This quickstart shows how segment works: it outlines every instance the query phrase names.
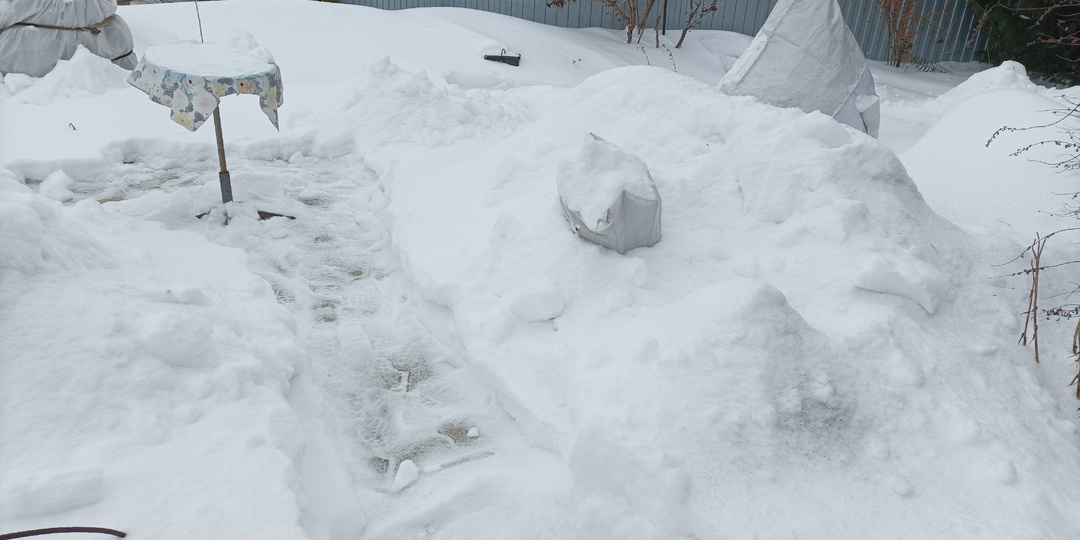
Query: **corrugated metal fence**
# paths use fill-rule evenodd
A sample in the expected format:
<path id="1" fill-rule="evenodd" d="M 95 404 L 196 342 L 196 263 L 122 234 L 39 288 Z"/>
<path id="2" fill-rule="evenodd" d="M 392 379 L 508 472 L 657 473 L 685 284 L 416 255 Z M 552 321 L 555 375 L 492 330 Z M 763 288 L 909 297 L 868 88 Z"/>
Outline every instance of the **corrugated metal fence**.
<path id="1" fill-rule="evenodd" d="M 497 13 L 546 24 L 573 28 L 600 27 L 617 29 L 624 28 L 597 0 L 577 0 L 562 8 L 547 7 L 544 0 L 342 0 L 347 3 L 393 10 L 420 7 L 461 7 Z M 913 53 L 924 63 L 944 60 L 971 61 L 975 52 L 986 48 L 986 35 L 974 31 L 978 19 L 963 0 L 906 0 L 920 3 L 919 9 L 928 14 L 916 39 Z M 838 0 L 845 18 L 868 58 L 882 60 L 888 59 L 888 35 L 881 16 L 878 0 Z M 754 35 L 764 23 L 776 0 L 718 0 L 718 11 L 707 14 L 697 28 L 730 31 Z M 668 30 L 680 30 L 685 24 L 690 2 L 699 0 L 669 0 L 666 18 Z M 649 27 L 663 4 L 663 0 L 656 0 Z"/>

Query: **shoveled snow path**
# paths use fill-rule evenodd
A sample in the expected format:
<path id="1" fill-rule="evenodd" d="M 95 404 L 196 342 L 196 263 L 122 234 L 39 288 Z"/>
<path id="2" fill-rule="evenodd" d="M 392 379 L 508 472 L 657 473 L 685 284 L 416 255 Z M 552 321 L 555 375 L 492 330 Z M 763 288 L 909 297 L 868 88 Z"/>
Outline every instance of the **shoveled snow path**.
<path id="1" fill-rule="evenodd" d="M 235 202 L 228 205 L 229 223 L 224 226 L 217 192 L 216 163 L 211 148 L 189 147 L 195 160 L 154 160 L 154 143 L 121 145 L 122 160 L 98 181 L 85 180 L 80 198 L 92 197 L 119 208 L 123 213 L 203 234 L 212 241 L 246 250 L 251 270 L 270 282 L 280 302 L 293 312 L 313 370 L 294 377 L 289 398 L 305 425 L 306 448 L 298 465 L 304 485 L 300 487 L 308 532 L 314 538 L 362 535 L 366 538 L 392 538 L 419 530 L 453 530 L 452 520 L 478 512 L 491 513 L 487 529 L 496 516 L 518 505 L 559 498 L 535 494 L 553 488 L 564 494 L 563 474 L 554 455 L 528 445 L 494 393 L 483 384 L 464 359 L 448 311 L 423 299 L 401 267 L 382 217 L 385 186 L 357 151 L 335 156 L 302 141 L 229 149 Z M 417 482 L 395 491 L 395 473 L 406 459 L 419 467 Z M 505 522 L 501 527 L 551 528 L 554 535 L 570 524 L 555 519 L 545 523 Z M 532 476 L 538 468 L 550 469 L 549 480 L 538 483 Z M 258 209 L 290 216 L 257 220 Z M 536 519 L 562 514 L 553 504 L 550 512 L 535 510 Z"/>

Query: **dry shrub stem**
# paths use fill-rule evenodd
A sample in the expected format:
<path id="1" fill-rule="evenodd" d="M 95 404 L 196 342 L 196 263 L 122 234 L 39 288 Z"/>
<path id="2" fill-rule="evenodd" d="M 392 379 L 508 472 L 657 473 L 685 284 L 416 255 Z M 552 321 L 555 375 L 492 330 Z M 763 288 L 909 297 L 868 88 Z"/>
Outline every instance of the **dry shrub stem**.
<path id="1" fill-rule="evenodd" d="M 626 25 L 627 37 L 627 44 L 635 43 L 634 38 L 635 30 L 637 33 L 637 44 L 641 41 L 649 17 L 656 0 L 645 0 L 642 8 L 640 0 L 593 0 L 604 6 L 612 16 Z M 680 48 L 687 34 L 691 28 L 700 24 L 706 14 L 717 11 L 719 0 L 712 0 L 706 8 L 704 0 L 690 0 L 688 17 L 676 48 Z M 547 7 L 564 7 L 569 3 L 577 0 L 552 0 L 545 3 Z M 656 35 L 655 42 L 658 49 L 660 45 L 659 36 L 661 29 L 661 13 L 658 13 L 655 25 Z"/>
<path id="2" fill-rule="evenodd" d="M 689 0 L 690 11 L 687 20 L 675 48 L 680 48 L 683 43 L 686 36 L 692 27 L 700 24 L 707 13 L 714 12 L 718 10 L 717 0 L 713 0 L 709 6 L 703 8 L 705 0 Z"/>
<path id="3" fill-rule="evenodd" d="M 641 9 L 637 0 L 595 0 L 607 8 L 615 18 L 627 25 L 627 44 L 634 43 L 633 37 L 636 29 L 639 35 L 639 42 L 655 0 L 646 0 L 645 9 Z M 547 7 L 564 7 L 570 2 L 576 0 L 553 0 L 546 3 Z"/>
<path id="4" fill-rule="evenodd" d="M 885 27 L 889 34 L 889 64 L 895 68 L 914 59 L 914 40 L 926 21 L 945 16 L 950 9 L 934 12 L 925 12 L 918 9 L 921 4 L 918 0 L 877 0 L 883 18 Z"/>
<path id="5" fill-rule="evenodd" d="M 1076 395 L 1077 399 L 1080 399 L 1080 321 L 1079 321 L 1074 331 L 1072 349 L 1073 356 L 1078 358 L 1078 373 L 1074 377 L 1070 383 L 1070 386 L 1076 386 Z"/>
<path id="6" fill-rule="evenodd" d="M 1028 340 L 1028 330 L 1030 325 L 1031 331 L 1031 340 L 1033 344 L 1036 364 L 1040 362 L 1039 356 L 1038 333 L 1038 297 L 1039 277 L 1041 268 L 1040 263 L 1042 252 L 1048 238 L 1037 238 L 1030 248 L 1033 254 L 1033 259 L 1031 262 L 1029 271 L 1032 280 L 1031 287 L 1029 294 L 1029 302 L 1026 314 L 1024 329 L 1020 337 L 1020 343 L 1027 346 Z"/>
<path id="7" fill-rule="evenodd" d="M 1000 277 L 1010 277 L 1024 275 L 1030 276 L 1031 280 L 1027 310 L 1025 312 L 1025 325 L 1018 342 L 1026 346 L 1029 341 L 1033 344 L 1036 363 L 1040 363 L 1040 355 L 1038 338 L 1039 322 L 1040 318 L 1051 319 L 1078 319 L 1072 338 L 1072 355 L 1077 361 L 1077 375 L 1070 381 L 1069 386 L 1076 386 L 1076 397 L 1080 400 L 1080 305 L 1066 304 L 1040 310 L 1038 306 L 1041 275 L 1044 270 L 1080 263 L 1080 261 L 1071 261 L 1050 265 L 1043 265 L 1041 259 L 1046 243 L 1052 236 L 1066 232 L 1080 231 L 1079 227 L 1058 230 L 1045 236 L 1037 235 L 1035 241 L 1020 254 L 1007 264 L 1026 257 L 1029 252 L 1033 257 L 1027 269 Z M 1076 290 L 1065 294 L 1071 294 L 1080 291 L 1080 285 Z"/>

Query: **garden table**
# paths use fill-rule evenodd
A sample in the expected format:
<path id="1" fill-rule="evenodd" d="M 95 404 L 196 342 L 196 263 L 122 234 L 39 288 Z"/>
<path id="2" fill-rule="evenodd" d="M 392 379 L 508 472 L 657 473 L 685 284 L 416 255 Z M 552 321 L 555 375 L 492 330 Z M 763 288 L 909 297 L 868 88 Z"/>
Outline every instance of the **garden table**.
<path id="1" fill-rule="evenodd" d="M 219 176 L 223 204 L 232 201 L 231 183 L 226 163 L 219 108 L 219 98 L 233 94 L 258 94 L 261 109 L 278 129 L 278 107 L 283 103 L 280 70 L 267 51 L 261 47 L 246 49 L 213 43 L 181 42 L 148 48 L 126 82 L 146 93 L 150 99 L 171 108 L 171 119 L 191 131 L 197 130 L 212 115 L 214 120 L 220 169 Z"/>

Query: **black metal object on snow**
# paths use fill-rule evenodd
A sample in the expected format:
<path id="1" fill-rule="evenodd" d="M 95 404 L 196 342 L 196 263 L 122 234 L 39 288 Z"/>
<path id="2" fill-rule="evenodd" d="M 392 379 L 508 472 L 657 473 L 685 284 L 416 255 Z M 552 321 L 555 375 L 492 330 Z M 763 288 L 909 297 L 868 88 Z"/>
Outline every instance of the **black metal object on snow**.
<path id="1" fill-rule="evenodd" d="M 55 534 L 62 533 L 94 533 L 111 535 L 120 538 L 126 537 L 126 533 L 112 529 L 96 527 L 57 527 L 50 528 L 22 531 L 12 533 L 0 534 L 0 540 L 10 540 L 34 536 Z"/>
<path id="2" fill-rule="evenodd" d="M 521 55 L 511 56 L 506 55 L 506 50 L 503 48 L 500 55 L 484 55 L 484 59 L 487 60 L 499 62 L 515 66 L 519 66 Z"/>

